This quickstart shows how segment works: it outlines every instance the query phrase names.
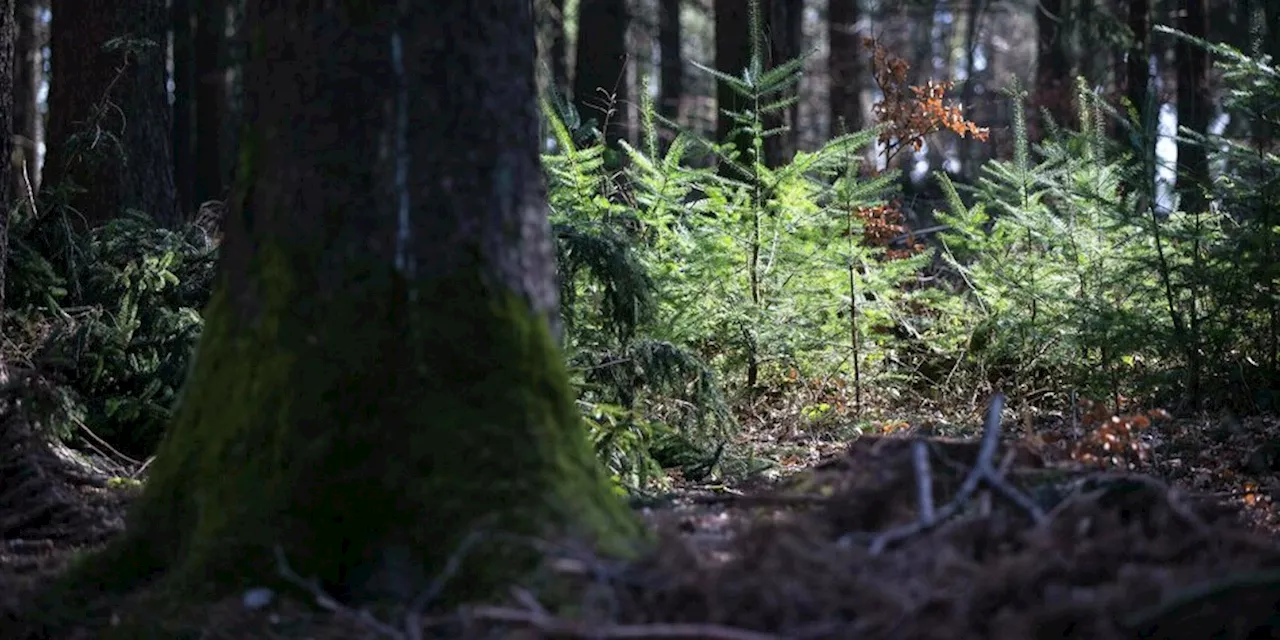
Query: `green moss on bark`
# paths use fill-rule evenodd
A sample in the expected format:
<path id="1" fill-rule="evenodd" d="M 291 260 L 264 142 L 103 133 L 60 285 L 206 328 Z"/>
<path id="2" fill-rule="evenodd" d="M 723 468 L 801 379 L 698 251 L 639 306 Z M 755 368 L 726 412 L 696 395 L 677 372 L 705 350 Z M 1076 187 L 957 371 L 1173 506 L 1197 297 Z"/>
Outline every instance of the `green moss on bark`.
<path id="1" fill-rule="evenodd" d="M 561 357 L 543 319 L 512 293 L 484 285 L 478 274 L 408 283 L 388 264 L 371 261 L 347 272 L 359 275 L 325 288 L 306 252 L 260 246 L 247 279 L 255 286 L 249 305 L 222 282 L 206 312 L 206 325 L 177 416 L 129 522 L 127 537 L 86 567 L 97 579 L 163 576 L 165 586 L 185 594 L 198 584 L 224 588 L 277 582 L 273 548 L 278 544 L 296 570 L 359 598 L 409 598 L 435 576 L 473 527 L 528 536 L 564 530 L 594 538 L 607 552 L 626 553 L 639 534 L 638 524 L 611 490 L 583 436 Z M 446 600 L 487 596 L 531 567 L 533 554 L 506 538 L 486 536 L 467 556 Z"/>

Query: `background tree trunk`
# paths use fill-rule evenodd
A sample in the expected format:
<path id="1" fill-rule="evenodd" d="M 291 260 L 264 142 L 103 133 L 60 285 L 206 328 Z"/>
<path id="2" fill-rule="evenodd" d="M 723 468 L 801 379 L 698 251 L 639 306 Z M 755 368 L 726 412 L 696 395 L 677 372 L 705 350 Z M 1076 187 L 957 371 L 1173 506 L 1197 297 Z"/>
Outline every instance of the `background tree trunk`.
<path id="1" fill-rule="evenodd" d="M 228 0 L 196 0 L 196 16 L 194 66 L 195 115 L 194 126 L 194 190 L 195 204 L 224 198 L 229 177 L 226 169 L 224 131 L 227 102 L 226 75 L 227 39 L 225 35 Z"/>
<path id="2" fill-rule="evenodd" d="M 769 51 L 766 69 L 780 65 L 800 56 L 803 37 L 803 3 L 792 0 L 761 0 L 762 15 Z M 771 167 L 779 167 L 789 162 L 797 150 L 797 132 L 798 104 L 794 104 L 785 111 L 769 116 L 765 122 L 766 130 L 788 126 L 787 130 L 765 139 L 764 150 L 766 164 Z M 799 86 L 794 86 L 784 93 L 773 97 L 774 100 L 796 95 Z"/>
<path id="3" fill-rule="evenodd" d="M 557 310 L 554 264 L 539 158 L 533 18 L 526 0 L 444 0 L 393 5 L 320 5 L 298 1 L 249 4 L 247 31 L 272 35 L 255 43 L 246 68 L 245 120 L 249 125 L 228 218 L 221 270 L 186 390 L 123 540 L 103 557 L 116 580 L 167 570 L 173 589 L 190 582 L 275 584 L 275 544 L 301 575 L 313 576 L 348 602 L 380 598 L 411 599 L 436 575 L 473 529 L 537 536 L 564 527 L 621 552 L 639 530 L 604 478 L 585 439 L 551 326 Z M 484 537 L 467 554 L 442 603 L 486 595 L 531 567 L 529 549 Z"/>
<path id="4" fill-rule="evenodd" d="M 1178 125 L 1203 134 L 1206 130 L 1212 115 L 1213 103 L 1209 85 L 1209 67 L 1207 51 L 1195 44 L 1179 41 L 1176 48 L 1178 78 L 1177 83 L 1177 95 Z M 1179 141 L 1178 146 L 1178 170 L 1177 187 L 1183 211 L 1201 211 L 1206 203 L 1204 192 L 1209 186 L 1208 160 L 1205 150 L 1199 143 Z M 1208 11 L 1207 0 L 1185 0 L 1182 30 L 1193 37 L 1205 38 L 1208 27 Z"/>
<path id="5" fill-rule="evenodd" d="M 661 98 L 659 102 L 659 112 L 669 119 L 676 120 L 680 113 L 680 106 L 684 91 L 683 84 L 683 58 L 681 54 L 682 33 L 680 16 L 682 0 L 660 0 L 659 11 L 659 44 L 661 59 L 661 74 L 660 78 Z"/>
<path id="6" fill-rule="evenodd" d="M 744 0 L 715 0 L 714 7 L 715 53 L 715 69 L 728 74 L 738 76 L 749 66 L 752 47 L 751 25 L 748 2 Z M 740 111 L 744 108 L 738 95 L 723 83 L 717 81 L 716 88 L 717 115 L 716 120 L 716 142 L 727 143 L 735 126 L 735 122 L 723 110 Z M 741 154 L 751 154 L 751 137 L 740 132 L 733 140 Z"/>
<path id="7" fill-rule="evenodd" d="M 171 115 L 166 92 L 165 50 L 169 18 L 165 0 L 59 0 L 52 13 L 50 42 L 52 53 L 48 106 L 47 149 L 42 195 L 54 189 L 76 186 L 84 192 L 65 191 L 66 203 L 77 211 L 76 221 L 93 227 L 120 215 L 126 207 L 144 211 L 162 224 L 171 225 L 178 221 L 170 136 Z M 121 44 L 107 50 L 109 40 L 128 37 L 129 42 Z"/>
<path id="8" fill-rule="evenodd" d="M 194 211 L 198 203 L 194 191 L 195 178 L 194 173 L 194 114 L 197 107 L 195 85 L 196 80 L 195 59 L 196 51 L 193 39 L 193 28 L 194 14 L 191 0 L 172 0 L 170 4 L 172 44 L 172 80 L 174 85 L 172 111 L 172 145 L 173 171 L 178 210 L 183 213 Z"/>
<path id="9" fill-rule="evenodd" d="M 1265 19 L 1263 50 L 1272 57 L 1273 64 L 1280 64 L 1280 7 L 1274 2 L 1262 2 L 1262 12 Z"/>
<path id="10" fill-rule="evenodd" d="M 574 86 L 574 102 L 584 122 L 594 118 L 609 142 L 627 138 L 628 107 L 625 75 L 628 14 L 626 0 L 589 0 L 578 5 L 578 32 Z"/>
<path id="11" fill-rule="evenodd" d="M 1035 84 L 1031 105 L 1034 110 L 1029 122 L 1031 139 L 1035 141 L 1041 140 L 1047 130 L 1041 116 L 1041 109 L 1046 109 L 1058 126 L 1073 126 L 1074 85 L 1071 80 L 1071 65 L 1066 50 L 1068 27 L 1064 0 L 1040 0 L 1036 9 L 1037 49 Z"/>
<path id="12" fill-rule="evenodd" d="M 16 32 L 14 50 L 13 85 L 13 144 L 17 146 L 19 153 L 13 156 L 11 169 L 10 193 L 17 200 L 23 199 L 27 189 L 28 179 L 32 190 L 38 189 L 40 175 L 38 149 L 42 131 L 42 124 L 38 104 L 38 97 L 43 76 L 43 59 L 44 29 L 38 13 L 42 10 L 40 0 L 17 0 L 14 11 Z"/>
<path id="13" fill-rule="evenodd" d="M 572 89 L 569 78 L 568 55 L 568 43 L 566 29 L 566 11 L 565 0 L 533 0 L 539 57 L 539 83 L 546 83 L 547 87 L 540 86 L 540 91 L 548 87 L 554 88 L 556 94 L 564 98 L 568 98 Z"/>
<path id="14" fill-rule="evenodd" d="M 15 42 L 17 35 L 15 20 L 15 0 L 0 0 L 0 131 L 12 131 L 15 58 Z M 0 313 L 5 309 L 5 297 L 8 245 L 9 216 L 12 211 L 15 191 L 11 188 L 9 180 L 0 180 Z M 12 136 L 0 136 L 0 175 L 9 176 L 13 149 Z"/>
<path id="15" fill-rule="evenodd" d="M 1128 4 L 1128 25 L 1134 36 L 1134 41 L 1127 54 L 1125 87 L 1126 95 L 1138 113 L 1146 117 L 1145 111 L 1147 106 L 1150 77 L 1150 5 L 1148 0 L 1130 0 Z"/>
<path id="16" fill-rule="evenodd" d="M 972 0 L 966 13 L 964 44 L 965 50 L 965 78 L 961 87 L 960 104 L 965 108 L 972 108 L 976 87 L 978 83 L 975 77 L 976 67 L 976 54 L 978 43 L 978 36 L 987 4 L 986 0 Z M 966 180 L 970 180 L 978 174 L 978 163 L 974 156 L 974 140 L 972 136 L 962 136 L 958 142 L 958 151 L 961 164 L 961 174 Z"/>
<path id="17" fill-rule="evenodd" d="M 863 82 L 861 62 L 864 53 L 856 30 L 859 14 L 859 0 L 830 0 L 828 15 L 829 53 L 828 70 L 830 81 L 829 103 L 832 136 L 847 132 L 856 132 L 863 128 L 861 93 Z"/>

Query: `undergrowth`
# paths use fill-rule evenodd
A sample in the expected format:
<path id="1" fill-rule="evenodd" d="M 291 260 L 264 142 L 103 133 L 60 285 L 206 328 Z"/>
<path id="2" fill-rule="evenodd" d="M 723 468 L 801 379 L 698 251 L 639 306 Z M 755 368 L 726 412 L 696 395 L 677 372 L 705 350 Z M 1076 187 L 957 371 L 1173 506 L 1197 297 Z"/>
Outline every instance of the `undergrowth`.
<path id="1" fill-rule="evenodd" d="M 906 63 L 869 39 L 866 43 L 880 95 L 874 127 L 836 137 L 781 164 L 764 156 L 772 115 L 791 106 L 803 59 L 765 67 L 757 41 L 749 68 L 736 72 L 699 67 L 743 98 L 727 140 L 712 140 L 663 118 L 644 100 L 640 141 L 612 146 L 564 100 L 549 94 L 541 105 L 549 147 L 543 157 L 559 271 L 565 348 L 589 434 L 621 491 L 646 492 L 665 489 L 675 468 L 689 481 L 748 473 L 766 465 L 738 442 L 743 422 L 784 422 L 816 432 L 848 434 L 879 404 L 915 402 L 939 409 L 960 407 L 1002 389 L 1019 409 L 1070 405 L 1069 397 L 1103 398 L 1116 413 L 1144 403 L 1183 408 L 1275 409 L 1280 384 L 1280 300 L 1275 253 L 1279 199 L 1280 74 L 1268 58 L 1205 42 L 1230 80 L 1227 107 L 1250 123 L 1245 139 L 1186 135 L 1209 148 L 1217 174 L 1205 211 L 1162 206 L 1158 197 L 1152 105 L 1110 105 L 1079 82 L 1080 121 L 1052 124 L 1043 144 L 1029 143 L 1018 90 L 1008 93 L 1015 122 L 1012 157 L 988 162 L 971 185 L 936 174 L 949 206 L 936 214 L 946 229 L 928 240 L 912 237 L 897 195 L 893 156 L 945 132 L 984 140 L 987 132 L 945 101 L 948 84 L 909 85 Z M 165 231 L 142 213 L 130 213 L 98 229 L 81 233 L 55 193 L 45 197 L 38 217 L 26 206 L 13 215 L 5 333 L 11 358 L 56 380 L 62 399 L 52 423 L 57 433 L 145 458 L 160 438 L 181 385 L 216 265 L 216 242 L 197 226 Z"/>

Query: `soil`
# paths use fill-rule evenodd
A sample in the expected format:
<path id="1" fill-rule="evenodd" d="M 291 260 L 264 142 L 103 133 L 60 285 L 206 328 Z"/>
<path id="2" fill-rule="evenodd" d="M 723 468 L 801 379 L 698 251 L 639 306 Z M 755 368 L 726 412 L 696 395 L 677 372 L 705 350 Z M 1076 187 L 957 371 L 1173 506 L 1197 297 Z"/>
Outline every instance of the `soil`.
<path id="1" fill-rule="evenodd" d="M 1277 430 L 1274 418 L 1169 420 L 1151 425 L 1126 415 L 1125 440 L 1095 456 L 1112 418 L 1082 428 L 1078 418 L 1051 420 L 1032 429 L 988 427 L 985 439 L 942 438 L 896 428 L 843 441 L 787 431 L 788 445 L 815 452 L 799 470 L 774 481 L 710 486 L 689 483 L 641 512 L 657 533 L 657 543 L 644 557 L 623 566 L 561 544 L 548 553 L 546 571 L 573 583 L 579 602 L 550 611 L 539 603 L 538 588 L 514 586 L 508 599 L 447 612 L 397 612 L 395 616 L 352 611 L 315 592 L 315 600 L 247 592 L 156 621 L 167 638 L 418 638 L 422 637 L 705 638 L 756 640 L 767 638 L 1280 638 L 1280 545 L 1272 496 L 1280 486 L 1267 448 Z M 51 446 L 16 401 L 9 400 L 0 418 L 0 638 L 93 638 L 124 616 L 146 615 L 147 593 L 108 605 L 100 617 L 53 634 L 25 623 L 30 598 L 79 554 L 96 548 L 123 530 L 123 515 L 135 490 L 127 469 Z"/>

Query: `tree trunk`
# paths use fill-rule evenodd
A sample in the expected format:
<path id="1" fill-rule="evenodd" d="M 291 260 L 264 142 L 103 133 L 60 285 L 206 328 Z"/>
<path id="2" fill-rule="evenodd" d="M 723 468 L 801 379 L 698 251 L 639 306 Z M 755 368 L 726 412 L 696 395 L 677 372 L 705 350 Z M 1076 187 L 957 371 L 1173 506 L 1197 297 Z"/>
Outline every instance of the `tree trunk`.
<path id="1" fill-rule="evenodd" d="M 1212 115 L 1213 101 L 1210 92 L 1208 54 L 1201 46 L 1180 41 L 1176 49 L 1178 79 L 1177 83 L 1178 117 L 1179 128 L 1185 127 L 1197 133 L 1205 133 Z M 1180 199 L 1180 210 L 1200 212 L 1206 204 L 1205 191 L 1209 186 L 1208 160 L 1205 150 L 1199 143 L 1179 141 L 1178 146 L 1178 161 L 1179 169 L 1176 184 Z M 1207 0 L 1185 0 L 1181 30 L 1194 37 L 1205 38 L 1208 26 L 1208 11 Z"/>
<path id="2" fill-rule="evenodd" d="M 172 80 L 174 85 L 172 111 L 172 144 L 173 172 L 178 211 L 183 214 L 194 211 L 198 203 L 194 194 L 194 138 L 194 114 L 197 106 L 195 86 L 196 80 L 195 57 L 196 53 L 192 26 L 194 14 L 191 0 L 172 0 L 170 4 L 172 44 Z"/>
<path id="3" fill-rule="evenodd" d="M 978 83 L 975 77 L 976 69 L 976 52 L 981 21 L 986 7 L 986 0 L 973 0 L 970 4 L 966 15 L 964 45 L 965 49 L 965 77 L 961 90 L 961 106 L 967 108 L 972 105 Z M 973 179 L 978 173 L 979 163 L 975 157 L 973 136 L 961 136 L 958 142 L 962 176 L 967 180 Z"/>
<path id="4" fill-rule="evenodd" d="M 53 8 L 50 41 L 52 55 L 48 104 L 47 149 L 42 195 L 61 191 L 58 201 L 74 207 L 76 222 L 90 227 L 102 224 L 130 208 L 144 211 L 162 224 L 171 225 L 178 221 L 170 137 L 171 114 L 166 93 L 165 45 L 169 23 L 165 0 L 59 0 Z"/>
<path id="5" fill-rule="evenodd" d="M 660 78 L 661 98 L 659 105 L 659 113 L 674 121 L 679 117 L 681 103 L 683 96 L 683 58 L 681 54 L 682 31 L 680 18 L 681 0 L 660 0 L 659 13 L 659 47 L 661 54 L 661 74 Z"/>
<path id="6" fill-rule="evenodd" d="M 43 61 L 42 48 L 44 37 L 43 25 L 39 15 L 42 3 L 38 0 L 17 0 L 14 11 L 16 32 L 14 50 L 13 89 L 13 144 L 18 145 L 20 153 L 13 154 L 11 168 L 10 193 L 15 200 L 23 200 L 29 185 L 31 190 L 38 189 L 39 179 L 38 147 L 41 136 L 42 123 L 38 106 L 38 97 L 43 76 Z"/>
<path id="7" fill-rule="evenodd" d="M 1073 115 L 1074 89 L 1070 79 L 1071 68 L 1065 47 L 1068 30 L 1063 0 L 1041 0 L 1036 9 L 1037 41 L 1037 53 L 1034 95 L 1031 101 L 1034 112 L 1030 119 L 1032 140 L 1040 141 L 1047 131 L 1046 123 L 1042 122 L 1041 109 L 1046 109 L 1057 125 L 1067 127 L 1074 126 Z"/>
<path id="8" fill-rule="evenodd" d="M 723 73 L 738 76 L 749 66 L 752 46 L 751 22 L 747 0 L 714 0 L 715 68 Z M 717 82 L 716 96 L 717 104 L 717 117 L 716 140 L 720 143 L 729 142 L 736 124 L 724 111 L 728 110 L 739 112 L 746 108 L 740 97 L 723 82 Z M 739 131 L 732 140 L 744 157 L 751 153 L 751 137 Z"/>
<path id="9" fill-rule="evenodd" d="M 299 575 L 314 576 L 345 601 L 413 600 L 452 558 L 464 558 L 440 604 L 487 595 L 531 568 L 532 551 L 507 537 L 482 537 L 460 557 L 459 546 L 474 530 L 536 536 L 564 529 L 593 538 L 607 550 L 625 551 L 639 530 L 602 475 L 583 434 L 553 326 L 557 310 L 553 257 L 539 158 L 533 17 L 527 0 L 443 0 L 409 3 L 317 3 L 294 1 L 249 4 L 246 27 L 255 37 L 246 69 L 246 133 L 227 222 L 220 274 L 186 390 L 124 537 L 95 567 L 118 580 L 167 573 L 170 594 L 189 584 L 276 584 L 275 545 Z"/>
<path id="10" fill-rule="evenodd" d="M 195 89 L 194 154 L 194 194 L 196 204 L 225 198 L 225 191 L 229 177 L 225 169 L 224 122 L 227 102 L 226 79 L 226 28 L 227 0 L 196 0 L 196 17 L 194 67 Z"/>
<path id="11" fill-rule="evenodd" d="M 570 88 L 568 68 L 568 54 L 567 39 L 565 27 L 565 0 L 549 0 L 554 14 L 551 17 L 551 41 L 550 48 L 552 79 L 558 92 L 567 92 Z"/>
<path id="12" fill-rule="evenodd" d="M 1263 48 L 1266 53 L 1271 56 L 1273 64 L 1280 64 L 1280 5 L 1274 2 L 1262 2 L 1262 9 L 1265 25 Z"/>
<path id="13" fill-rule="evenodd" d="M 1127 55 L 1126 66 L 1126 95 L 1138 113 L 1145 117 L 1154 117 L 1154 113 L 1146 114 L 1150 79 L 1150 5 L 1148 0 L 1129 0 L 1127 24 L 1134 35 L 1134 42 Z"/>
<path id="14" fill-rule="evenodd" d="M 762 16 L 769 46 L 769 57 L 765 69 L 780 65 L 800 56 L 803 36 L 803 3 L 795 0 L 761 0 Z M 768 116 L 765 121 L 766 130 L 785 128 L 787 129 L 765 139 L 764 152 L 766 165 L 772 167 L 783 166 L 791 160 L 797 149 L 797 128 L 798 103 L 792 105 L 785 111 Z M 798 91 L 798 86 L 793 86 L 783 93 L 770 97 L 775 100 L 795 95 Z"/>
<path id="15" fill-rule="evenodd" d="M 574 103 L 584 122 L 594 118 L 599 128 L 610 142 L 627 138 L 627 104 L 625 66 L 627 61 L 626 36 L 628 18 L 626 0 L 591 0 L 579 3 L 578 18 L 578 33 L 574 87 Z"/>
<path id="16" fill-rule="evenodd" d="M 0 131 L 12 131 L 15 58 L 15 42 L 17 35 L 15 19 L 15 0 L 0 0 Z M 9 180 L 0 180 L 0 313 L 5 309 L 5 295 L 8 248 L 9 213 L 12 209 L 14 194 Z M 0 136 L 0 175 L 9 176 L 13 147 L 12 136 Z"/>
<path id="17" fill-rule="evenodd" d="M 830 0 L 828 12 L 828 25 L 829 47 L 828 72 L 830 79 L 829 104 L 832 136 L 863 129 L 861 91 L 863 82 L 861 60 L 864 54 L 856 30 L 859 17 L 859 0 Z"/>
<path id="18" fill-rule="evenodd" d="M 226 3 L 227 16 L 226 35 L 224 43 L 226 59 L 225 93 L 221 141 L 221 173 L 230 185 L 234 183 L 238 165 L 239 147 L 242 132 L 244 104 L 244 66 L 249 52 L 248 39 L 244 26 L 244 0 L 232 0 Z"/>

